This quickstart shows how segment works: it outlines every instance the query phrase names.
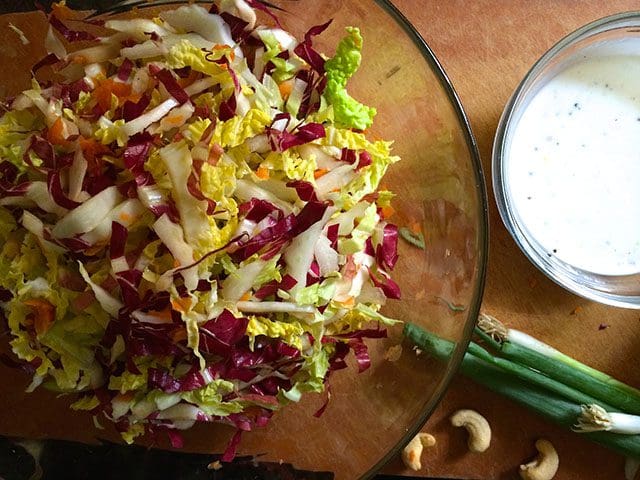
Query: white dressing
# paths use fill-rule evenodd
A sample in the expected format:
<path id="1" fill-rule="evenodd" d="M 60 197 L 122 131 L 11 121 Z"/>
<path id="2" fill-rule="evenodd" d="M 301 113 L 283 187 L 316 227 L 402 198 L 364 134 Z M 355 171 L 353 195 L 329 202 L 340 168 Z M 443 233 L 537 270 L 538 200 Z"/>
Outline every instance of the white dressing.
<path id="1" fill-rule="evenodd" d="M 640 52 L 640 41 L 636 40 L 633 46 L 627 40 L 617 47 L 611 43 L 587 51 L 540 88 L 526 107 L 516 126 L 507 150 L 506 178 L 514 208 L 522 224 L 549 255 L 580 269 L 604 275 L 621 275 L 640 272 Z"/>

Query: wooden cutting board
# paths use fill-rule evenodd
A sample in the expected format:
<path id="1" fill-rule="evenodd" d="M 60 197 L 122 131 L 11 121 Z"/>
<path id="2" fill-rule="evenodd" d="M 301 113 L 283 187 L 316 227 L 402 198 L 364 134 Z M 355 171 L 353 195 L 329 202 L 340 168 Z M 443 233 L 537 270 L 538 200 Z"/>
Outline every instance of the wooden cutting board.
<path id="1" fill-rule="evenodd" d="M 595 0 L 571 1 L 477 0 L 473 1 L 411 0 L 393 0 L 414 24 L 438 56 L 459 94 L 470 120 L 479 145 L 487 178 L 490 173 L 490 154 L 494 134 L 500 114 L 511 93 L 533 62 L 561 37 L 587 22 L 612 13 L 638 8 L 637 2 L 619 0 L 606 2 Z M 549 424 L 516 405 L 493 394 L 463 378 L 455 381 L 439 408 L 423 430 L 436 434 L 438 445 L 423 455 L 424 469 L 417 475 L 472 479 L 517 479 L 517 465 L 534 456 L 534 440 L 544 436 L 555 444 L 560 456 L 561 467 L 556 479 L 623 479 L 623 458 Z M 635 386 L 640 386 L 640 370 L 635 368 L 634 360 L 640 346 L 634 338 L 640 329 L 640 313 L 602 306 L 582 299 L 564 291 L 545 277 L 528 262 L 502 225 L 493 200 L 493 192 L 488 184 L 490 197 L 491 250 L 484 309 L 512 326 L 526 331 L 572 355 Z M 465 435 L 449 426 L 447 418 L 455 410 L 464 407 L 476 408 L 490 420 L 494 434 L 491 448 L 484 454 L 467 454 Z M 386 473 L 413 475 L 398 460 L 387 467 Z"/>
<path id="2" fill-rule="evenodd" d="M 393 0 L 398 7 L 416 27 L 436 54 L 457 90 L 478 142 L 489 190 L 490 224 L 490 255 L 483 309 L 513 327 L 527 332 L 571 355 L 636 387 L 640 386 L 640 371 L 635 363 L 640 351 L 640 312 L 598 305 L 565 291 L 540 273 L 522 254 L 504 227 L 498 214 L 490 182 L 492 142 L 499 118 L 506 102 L 531 65 L 549 48 L 565 35 L 588 22 L 611 14 L 640 8 L 638 2 L 622 0 L 604 2 L 597 0 L 567 1 L 481 0 L 471 1 Z M 423 469 L 418 475 L 471 479 L 518 479 L 517 466 L 535 455 L 534 441 L 542 436 L 553 442 L 559 452 L 560 466 L 556 480 L 624 479 L 624 459 L 571 433 L 557 428 L 515 404 L 492 393 L 466 379 L 459 378 L 454 383 L 440 406 L 423 430 L 437 435 L 438 445 L 423 455 Z M 465 434 L 452 428 L 448 422 L 448 415 L 462 407 L 477 409 L 487 417 L 493 428 L 492 447 L 484 454 L 467 453 Z M 414 475 L 398 460 L 387 467 L 387 473 Z"/>

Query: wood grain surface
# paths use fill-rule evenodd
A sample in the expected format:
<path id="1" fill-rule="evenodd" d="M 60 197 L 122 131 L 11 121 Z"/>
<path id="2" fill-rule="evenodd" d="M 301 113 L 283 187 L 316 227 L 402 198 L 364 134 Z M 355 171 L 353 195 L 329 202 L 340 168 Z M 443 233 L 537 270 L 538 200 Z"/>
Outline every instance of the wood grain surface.
<path id="1" fill-rule="evenodd" d="M 640 3 L 627 0 L 608 1 L 592 0 L 527 1 L 523 0 L 393 0 L 416 27 L 437 55 L 461 98 L 478 142 L 489 186 L 491 239 L 489 268 L 483 309 L 511 326 L 525 331 L 555 346 L 568 354 L 635 386 L 640 386 L 640 370 L 634 367 L 640 344 L 640 312 L 608 307 L 584 300 L 563 290 L 540 273 L 522 254 L 502 224 L 496 208 L 490 183 L 490 156 L 494 133 L 505 103 L 533 62 L 559 39 L 581 25 L 609 14 L 640 8 Z M 582 480 L 623 478 L 623 458 L 583 439 L 579 435 L 561 430 L 514 404 L 487 391 L 466 379 L 460 378 L 455 381 L 439 408 L 423 429 L 437 435 L 438 445 L 424 453 L 422 472 L 405 470 L 399 459 L 389 465 L 384 473 L 472 479 L 517 479 L 517 466 L 535 455 L 534 443 L 537 438 L 546 437 L 555 444 L 560 456 L 560 469 L 555 479 Z M 489 419 L 493 429 L 492 447 L 484 454 L 467 454 L 465 434 L 448 425 L 448 416 L 462 406 L 477 409 Z"/>
<path id="2" fill-rule="evenodd" d="M 640 313 L 601 305 L 583 299 L 565 291 L 540 273 L 522 254 L 504 227 L 498 214 L 491 186 L 491 148 L 499 117 L 511 94 L 530 67 L 545 51 L 564 36 L 582 25 L 606 15 L 640 8 L 640 3 L 632 1 L 526 1 L 516 0 L 438 1 L 393 0 L 398 7 L 415 26 L 433 50 L 445 69 L 460 97 L 479 145 L 489 191 L 491 237 L 488 274 L 483 309 L 512 327 L 524 330 L 570 355 L 635 386 L 640 386 L 640 371 L 635 364 L 640 348 Z M 560 468 L 555 478 L 565 480 L 624 479 L 624 459 L 569 432 L 563 431 L 508 400 L 501 398 L 466 379 L 458 378 L 435 413 L 423 430 L 436 434 L 438 445 L 423 455 L 424 469 L 417 475 L 472 479 L 518 479 L 517 466 L 535 455 L 534 441 L 542 436 L 555 444 L 560 456 Z M 460 407 L 474 408 L 485 414 L 493 428 L 492 446 L 484 455 L 467 453 L 464 432 L 454 430 L 448 423 L 448 416 Z M 398 460 L 387 467 L 387 473 L 414 475 Z"/>

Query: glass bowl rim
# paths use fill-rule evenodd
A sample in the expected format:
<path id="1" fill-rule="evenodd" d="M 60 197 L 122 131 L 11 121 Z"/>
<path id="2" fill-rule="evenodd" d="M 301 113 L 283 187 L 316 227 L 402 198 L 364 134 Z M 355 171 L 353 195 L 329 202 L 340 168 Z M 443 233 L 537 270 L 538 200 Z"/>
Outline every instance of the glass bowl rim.
<path id="1" fill-rule="evenodd" d="M 475 190 L 478 207 L 477 258 L 477 280 L 468 309 L 462 337 L 458 341 L 444 374 L 434 394 L 429 400 L 413 426 L 408 428 L 405 434 L 399 441 L 363 478 L 368 479 L 372 477 L 385 465 L 419 432 L 441 401 L 458 371 L 472 337 L 481 306 L 486 280 L 489 244 L 488 197 L 482 163 L 476 139 L 458 94 L 436 55 L 415 27 L 390 0 L 374 0 L 402 29 L 420 52 L 447 95 L 460 127 L 464 135 L 475 178 Z"/>
<path id="2" fill-rule="evenodd" d="M 554 282 L 565 289 L 586 299 L 617 307 L 640 309 L 640 295 L 631 295 L 619 294 L 598 290 L 573 278 L 568 272 L 571 268 L 559 261 L 552 263 L 533 245 L 534 241 L 523 229 L 510 202 L 505 175 L 506 141 L 514 124 L 514 119 L 526 101 L 530 93 L 528 89 L 531 85 L 544 78 L 544 69 L 570 48 L 580 42 L 613 30 L 630 26 L 627 22 L 634 22 L 635 26 L 640 27 L 640 11 L 628 11 L 599 18 L 576 29 L 559 40 L 550 48 L 531 66 L 514 91 L 502 112 L 495 135 L 492 152 L 492 181 L 495 199 L 502 221 L 517 245 L 533 265 Z"/>

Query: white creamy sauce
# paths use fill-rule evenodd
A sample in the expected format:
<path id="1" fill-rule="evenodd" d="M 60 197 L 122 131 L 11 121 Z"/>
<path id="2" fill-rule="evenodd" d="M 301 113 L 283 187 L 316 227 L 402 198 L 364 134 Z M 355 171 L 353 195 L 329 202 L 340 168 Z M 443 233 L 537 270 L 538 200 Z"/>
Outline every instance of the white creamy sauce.
<path id="1" fill-rule="evenodd" d="M 622 275 L 640 272 L 640 38 L 632 42 L 610 43 L 581 54 L 539 89 L 524 111 L 512 134 L 506 153 L 506 178 L 512 203 L 521 223 L 549 255 L 580 269 L 603 275 Z"/>

